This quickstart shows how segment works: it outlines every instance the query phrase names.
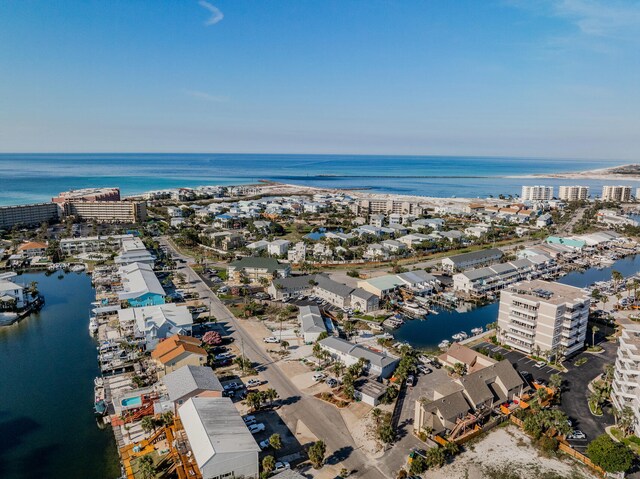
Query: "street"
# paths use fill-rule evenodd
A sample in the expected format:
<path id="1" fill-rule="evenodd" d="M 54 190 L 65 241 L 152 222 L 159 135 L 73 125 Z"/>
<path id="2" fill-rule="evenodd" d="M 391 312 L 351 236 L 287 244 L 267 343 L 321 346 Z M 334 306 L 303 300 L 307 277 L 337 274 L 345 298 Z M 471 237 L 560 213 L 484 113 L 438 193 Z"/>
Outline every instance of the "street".
<path id="1" fill-rule="evenodd" d="M 262 345 L 245 332 L 239 322 L 189 265 L 192 258 L 181 255 L 163 236 L 159 243 L 170 250 L 174 258 L 178 260 L 176 272 L 183 274 L 189 284 L 195 288 L 204 303 L 210 305 L 212 314 L 225 328 L 240 346 L 244 354 L 249 360 L 262 366 L 261 374 L 278 393 L 283 406 L 279 411 L 284 421 L 294 436 L 300 421 L 318 438 L 327 444 L 327 464 L 342 462 L 347 469 L 354 470 L 354 477 L 379 478 L 389 477 L 380 471 L 374 463 L 355 447 L 355 444 L 338 410 L 333 406 L 309 396 L 304 395 L 288 378 L 266 352 Z"/>

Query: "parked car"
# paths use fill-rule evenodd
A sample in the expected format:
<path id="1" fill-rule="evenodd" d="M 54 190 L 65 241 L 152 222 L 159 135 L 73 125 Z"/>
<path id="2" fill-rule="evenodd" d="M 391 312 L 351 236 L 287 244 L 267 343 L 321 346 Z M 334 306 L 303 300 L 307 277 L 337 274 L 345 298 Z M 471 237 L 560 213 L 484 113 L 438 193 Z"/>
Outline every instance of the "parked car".
<path id="1" fill-rule="evenodd" d="M 415 384 L 415 379 L 414 375 L 408 375 L 406 379 L 406 382 L 407 386 L 413 387 Z"/>
<path id="2" fill-rule="evenodd" d="M 547 364 L 543 361 L 539 361 L 534 364 L 534 367 L 539 369 L 545 366 Z"/>
<path id="3" fill-rule="evenodd" d="M 271 445 L 269 439 L 265 439 L 259 443 L 259 447 L 263 450 L 267 449 L 272 446 Z"/>
<path id="4" fill-rule="evenodd" d="M 269 337 L 266 337 L 263 339 L 265 343 L 279 343 L 280 341 L 279 339 L 273 336 Z"/>
<path id="5" fill-rule="evenodd" d="M 248 416 L 244 416 L 243 419 L 245 423 L 254 422 L 256 421 L 256 419 L 254 415 L 246 415 Z"/>
<path id="6" fill-rule="evenodd" d="M 326 384 L 332 388 L 337 386 L 338 385 L 338 381 L 334 378 L 330 378 L 326 380 Z"/>
<path id="7" fill-rule="evenodd" d="M 582 440 L 586 439 L 586 435 L 581 431 L 579 430 L 575 430 L 567 436 L 567 439 L 582 439 Z"/>
<path id="8" fill-rule="evenodd" d="M 252 379 L 247 382 L 247 386 L 251 387 L 255 387 L 261 385 L 262 383 L 262 381 L 258 379 Z"/>
<path id="9" fill-rule="evenodd" d="M 289 462 L 281 461 L 283 462 L 278 461 L 280 462 L 276 462 L 274 472 L 280 472 L 290 468 L 290 464 Z"/>
<path id="10" fill-rule="evenodd" d="M 226 397 L 231 398 L 235 397 L 235 391 L 231 390 L 227 390 L 223 391 L 223 397 Z"/>
<path id="11" fill-rule="evenodd" d="M 250 426 L 256 424 L 257 422 L 255 418 L 251 419 L 253 420 L 245 420 L 245 424 L 248 426 Z"/>
<path id="12" fill-rule="evenodd" d="M 418 367 L 417 365 L 417 370 L 421 373 L 427 375 L 425 374 L 429 374 L 433 371 L 431 369 L 423 365 L 419 365 Z"/>
<path id="13" fill-rule="evenodd" d="M 234 391 L 242 388 L 242 385 L 236 382 L 232 382 L 223 386 L 223 389 L 226 391 Z"/>
<path id="14" fill-rule="evenodd" d="M 256 423 L 258 424 L 253 424 L 248 427 L 250 432 L 253 434 L 256 434 L 265 430 L 266 428 L 264 424 L 265 423 Z"/>

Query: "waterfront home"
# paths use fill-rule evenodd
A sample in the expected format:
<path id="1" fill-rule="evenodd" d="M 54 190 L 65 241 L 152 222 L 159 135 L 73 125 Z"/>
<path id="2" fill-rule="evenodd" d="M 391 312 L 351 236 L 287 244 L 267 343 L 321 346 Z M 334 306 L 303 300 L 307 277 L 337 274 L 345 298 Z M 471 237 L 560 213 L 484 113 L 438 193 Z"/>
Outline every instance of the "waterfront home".
<path id="1" fill-rule="evenodd" d="M 406 284 L 396 275 L 386 275 L 378 277 L 364 280 L 358 282 L 358 286 L 364 290 L 374 294 L 380 298 L 387 296 L 398 289 L 398 287 Z"/>
<path id="2" fill-rule="evenodd" d="M 118 319 L 122 328 L 127 329 L 133 326 L 134 336 L 144 340 L 147 350 L 152 350 L 160 340 L 165 339 L 175 334 L 186 335 L 190 335 L 193 323 L 192 315 L 186 306 L 179 306 L 173 303 L 143 307 L 127 308 L 118 310 Z"/>
<path id="3" fill-rule="evenodd" d="M 200 346 L 201 341 L 190 336 L 182 336 L 177 334 L 159 342 L 151 354 L 151 358 L 155 362 L 158 379 L 184 366 L 204 366 L 207 361 L 207 352 Z"/>
<path id="4" fill-rule="evenodd" d="M 582 251 L 586 245 L 585 241 L 580 239 L 568 238 L 554 236 L 550 236 L 545 239 L 545 243 L 552 245 L 560 245 L 571 249 L 575 251 Z"/>
<path id="5" fill-rule="evenodd" d="M 0 275 L 0 310 L 22 310 L 28 303 L 28 296 L 25 291 L 23 286 L 12 282 L 8 279 L 16 275 L 12 273 Z"/>
<path id="6" fill-rule="evenodd" d="M 486 265 L 499 261 L 504 255 L 500 249 L 492 248 L 452 256 L 443 259 L 441 262 L 443 270 L 450 273 L 461 271 Z"/>
<path id="7" fill-rule="evenodd" d="M 259 474 L 258 457 L 261 450 L 233 403 L 231 399 L 222 397 L 195 397 L 189 399 L 178 409 L 178 413 L 196 463 L 204 479 L 243 477 L 247 479 L 257 479 Z"/>
<path id="8" fill-rule="evenodd" d="M 327 332 L 326 326 L 320 312 L 319 308 L 314 305 L 309 306 L 300 306 L 299 310 L 298 319 L 300 323 L 301 330 L 303 337 L 305 343 L 312 343 L 318 340 L 320 335 Z"/>
<path id="9" fill-rule="evenodd" d="M 408 288 L 414 292 L 421 294 L 430 293 L 437 287 L 440 285 L 440 281 L 433 275 L 423 270 L 414 270 L 396 275 L 397 278 Z"/>
<path id="10" fill-rule="evenodd" d="M 128 265 L 122 266 L 118 269 L 118 273 L 121 279 L 122 285 L 122 291 L 117 292 L 119 301 L 126 301 L 130 306 L 135 307 L 150 306 L 164 304 L 166 294 L 150 265 L 143 263 L 133 263 Z"/>
<path id="11" fill-rule="evenodd" d="M 365 371 L 377 378 L 386 379 L 390 377 L 398 364 L 399 358 L 389 355 L 384 352 L 371 349 L 359 344 L 354 344 L 348 341 L 334 337 L 328 337 L 318 342 L 323 350 L 327 351 L 332 358 L 343 363 L 348 367 L 356 363 L 361 359 L 365 360 Z"/>
<path id="12" fill-rule="evenodd" d="M 279 262 L 274 258 L 250 257 L 245 257 L 241 259 L 233 262 L 228 265 L 228 276 L 231 282 L 241 283 L 244 278 L 252 283 L 258 283 L 262 278 L 270 280 L 276 277 L 284 278 L 290 275 L 291 268 L 289 264 Z"/>
<path id="13" fill-rule="evenodd" d="M 186 365 L 168 374 L 162 378 L 169 400 L 174 404 L 174 411 L 192 397 L 222 397 L 223 387 L 211 368 L 206 366 L 202 366 Z"/>
<path id="14" fill-rule="evenodd" d="M 456 364 L 460 363 L 465 365 L 467 373 L 471 373 L 492 365 L 493 364 L 497 363 L 497 361 L 455 341 L 446 351 L 446 352 L 438 356 L 438 361 L 444 366 L 454 368 Z"/>
<path id="15" fill-rule="evenodd" d="M 118 255 L 114 259 L 114 263 L 118 265 L 126 265 L 134 263 L 141 263 L 146 264 L 153 268 L 156 258 L 147 250 L 143 242 L 138 238 L 132 237 L 121 240 L 121 249 Z"/>
<path id="16" fill-rule="evenodd" d="M 25 255 L 30 258 L 37 256 L 44 256 L 48 247 L 47 243 L 35 241 L 31 241 L 20 244 L 17 249 L 18 253 L 21 253 Z"/>
<path id="17" fill-rule="evenodd" d="M 374 311 L 379 309 L 379 299 L 376 295 L 361 288 L 355 288 L 350 294 L 350 307 L 355 311 L 363 313 Z"/>

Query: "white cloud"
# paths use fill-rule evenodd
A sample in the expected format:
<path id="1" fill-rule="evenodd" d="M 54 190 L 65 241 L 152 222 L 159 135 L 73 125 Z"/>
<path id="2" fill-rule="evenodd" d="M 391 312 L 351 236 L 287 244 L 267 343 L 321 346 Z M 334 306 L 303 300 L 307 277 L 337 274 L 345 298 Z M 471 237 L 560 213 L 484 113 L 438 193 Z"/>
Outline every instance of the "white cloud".
<path id="1" fill-rule="evenodd" d="M 214 25 L 220 22 L 224 18 L 224 14 L 216 7 L 210 3 L 204 0 L 199 0 L 199 5 L 209 11 L 211 14 L 210 18 L 204 22 L 206 26 Z"/>
<path id="2" fill-rule="evenodd" d="M 212 95 L 208 93 L 202 91 L 196 90 L 184 90 L 185 94 L 194 98 L 204 100 L 209 102 L 220 103 L 228 101 L 228 98 L 223 96 Z"/>
<path id="3" fill-rule="evenodd" d="M 637 33 L 640 26 L 640 2 L 625 2 L 613 0 L 554 0 L 551 4 L 552 11 L 555 16 L 566 18 L 574 22 L 581 32 L 588 35 L 603 36 L 617 36 L 625 33 L 632 29 Z"/>

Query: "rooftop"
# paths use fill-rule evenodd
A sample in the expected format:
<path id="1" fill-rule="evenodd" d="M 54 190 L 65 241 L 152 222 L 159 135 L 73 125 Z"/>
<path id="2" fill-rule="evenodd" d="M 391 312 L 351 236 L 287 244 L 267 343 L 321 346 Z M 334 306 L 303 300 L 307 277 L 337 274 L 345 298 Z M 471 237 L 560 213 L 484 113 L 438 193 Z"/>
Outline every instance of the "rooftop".
<path id="1" fill-rule="evenodd" d="M 194 391 L 200 390 L 215 391 L 222 391 L 223 388 L 220 382 L 210 367 L 188 365 L 180 368 L 168 374 L 162 378 L 162 382 L 165 384 L 170 400 L 175 401 Z"/>

